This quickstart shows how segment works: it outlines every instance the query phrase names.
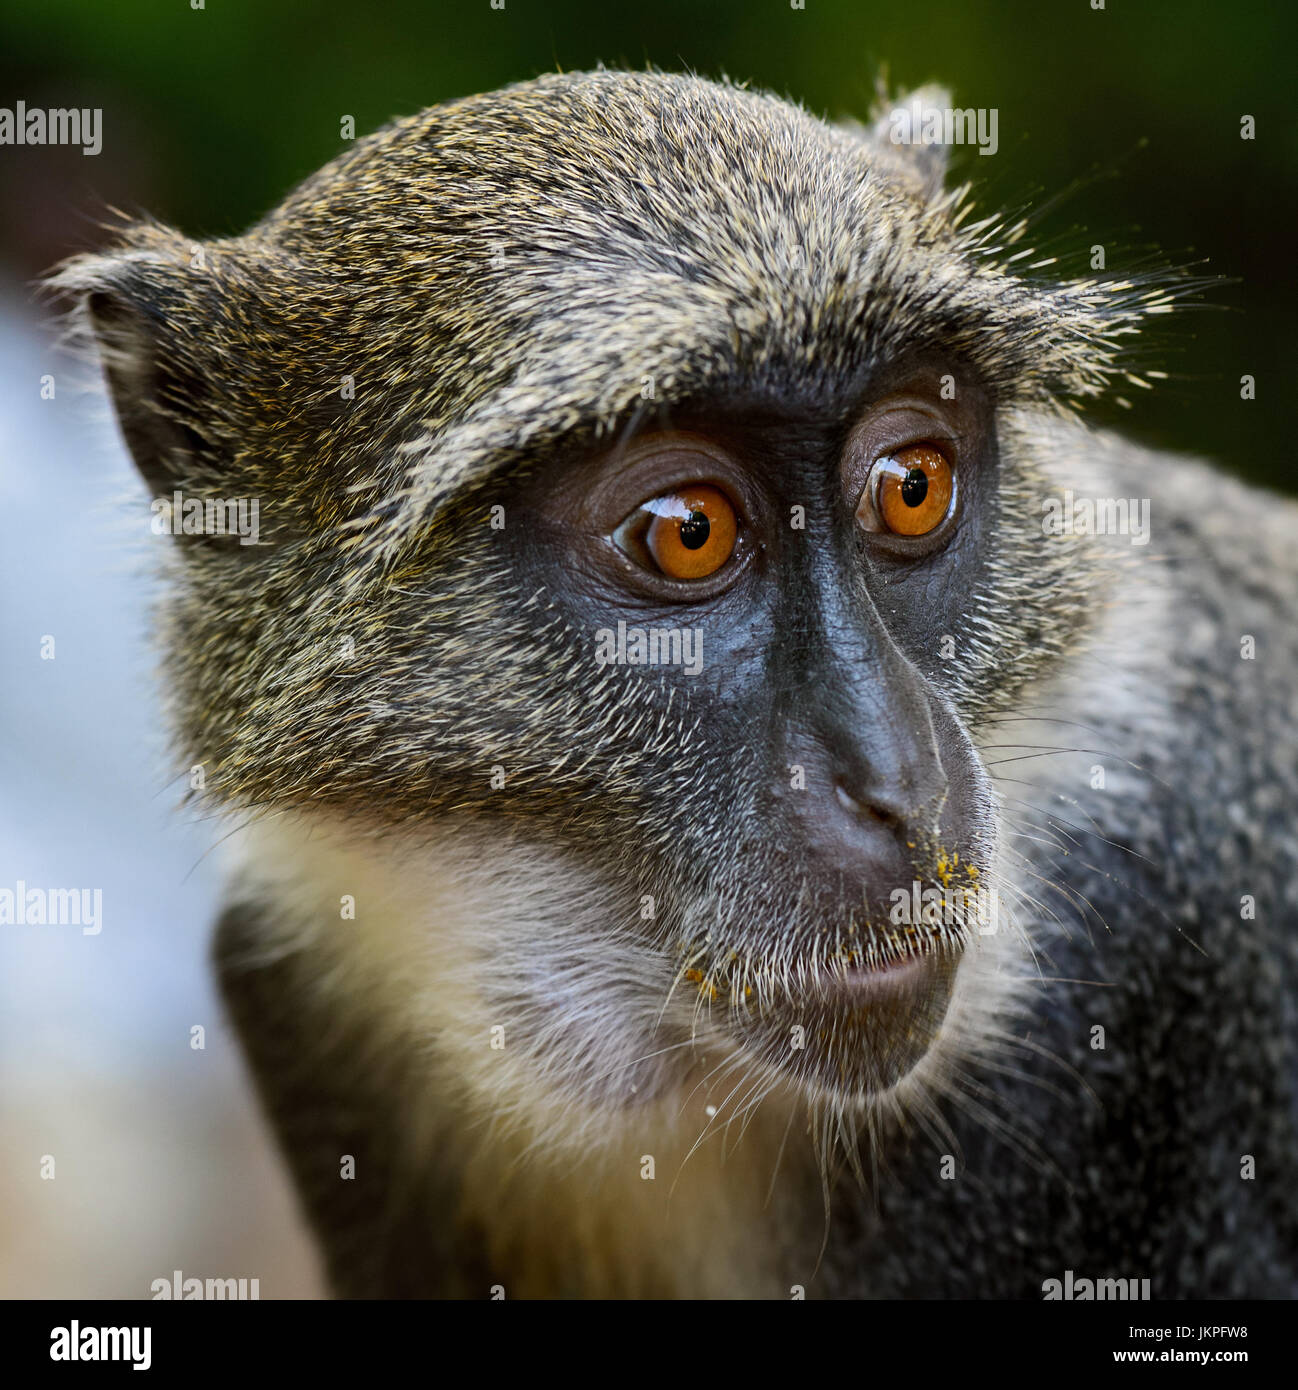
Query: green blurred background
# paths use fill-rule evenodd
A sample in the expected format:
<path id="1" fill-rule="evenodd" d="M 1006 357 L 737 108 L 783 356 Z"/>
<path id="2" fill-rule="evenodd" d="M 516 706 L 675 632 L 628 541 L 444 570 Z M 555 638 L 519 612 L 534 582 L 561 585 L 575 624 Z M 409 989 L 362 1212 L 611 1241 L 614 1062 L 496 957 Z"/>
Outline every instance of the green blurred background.
<path id="1" fill-rule="evenodd" d="M 1125 410 L 1110 401 L 1096 413 L 1151 442 L 1218 457 L 1253 478 L 1291 489 L 1295 485 L 1285 440 L 1289 389 L 1298 365 L 1291 327 L 1298 135 L 1291 104 L 1295 7 L 1286 3 L 1114 0 L 1094 11 L 1091 0 L 935 0 L 908 6 L 864 0 L 808 0 L 801 11 L 785 0 L 665 0 L 625 7 L 598 0 L 508 0 L 501 11 L 485 0 L 389 0 L 380 4 L 211 0 L 195 11 L 190 0 L 9 0 L 0 21 L 0 102 L 104 107 L 104 152 L 92 160 L 73 150 L 0 149 L 4 194 L 0 254 L 24 277 L 32 277 L 66 251 L 96 240 L 95 216 L 104 203 L 154 213 L 196 235 L 237 231 L 340 148 L 340 118 L 353 114 L 358 134 L 428 104 L 550 71 L 606 63 L 723 73 L 785 93 L 828 115 L 866 114 L 877 69 L 885 63 L 894 86 L 939 79 L 953 88 L 957 104 L 999 109 L 1000 152 L 990 160 L 959 152 L 955 168 L 978 179 L 985 202 L 1010 206 L 1053 200 L 1038 234 L 1079 273 L 1091 243 L 1105 245 L 1110 271 L 1157 250 L 1178 264 L 1206 261 L 1209 272 L 1236 280 L 1208 291 L 1213 306 L 1168 320 L 1152 353 L 1173 378 Z M 1238 378 L 1247 371 L 1257 378 L 1257 400 L 1242 403 Z M 1239 138 L 1244 113 L 1256 117 L 1257 139 Z"/>

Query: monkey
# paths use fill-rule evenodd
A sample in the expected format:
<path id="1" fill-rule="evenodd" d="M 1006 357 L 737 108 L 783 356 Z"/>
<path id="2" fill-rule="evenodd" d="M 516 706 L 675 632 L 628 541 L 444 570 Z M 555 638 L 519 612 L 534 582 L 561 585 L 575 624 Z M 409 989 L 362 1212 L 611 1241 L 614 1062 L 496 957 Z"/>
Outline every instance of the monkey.
<path id="1" fill-rule="evenodd" d="M 212 528 L 167 539 L 158 627 L 180 766 L 201 771 L 195 800 L 226 832 L 230 887 L 212 948 L 223 997 L 337 1297 L 1043 1298 L 1072 1278 L 1147 1280 L 1153 1298 L 1293 1297 L 1298 1290 L 1298 1067 L 1295 1057 L 1298 509 L 1208 462 L 1155 452 L 1092 423 L 1086 408 L 1113 391 L 1158 382 L 1141 332 L 1197 288 L 1178 273 L 1047 275 L 1027 245 L 1028 219 L 976 215 L 969 185 L 949 185 L 943 148 L 892 139 L 885 102 L 867 125 L 831 125 L 784 98 L 694 76 L 602 70 L 537 78 L 400 119 L 347 148 L 244 234 L 198 242 L 145 218 L 53 273 L 100 360 L 125 442 L 155 498 L 258 503 L 256 544 Z M 950 105 L 936 88 L 898 105 Z"/>

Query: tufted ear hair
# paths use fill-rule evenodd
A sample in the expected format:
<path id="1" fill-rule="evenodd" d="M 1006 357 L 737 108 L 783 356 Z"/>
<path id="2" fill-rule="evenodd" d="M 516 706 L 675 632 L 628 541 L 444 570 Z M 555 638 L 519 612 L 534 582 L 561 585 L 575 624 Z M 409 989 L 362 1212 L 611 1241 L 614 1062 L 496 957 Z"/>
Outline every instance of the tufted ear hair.
<path id="1" fill-rule="evenodd" d="M 229 456 L 210 341 L 212 283 L 201 265 L 203 252 L 177 237 L 149 227 L 149 245 L 79 256 L 64 263 L 46 280 L 46 289 L 74 300 L 78 331 L 93 340 L 123 435 L 140 474 L 155 494 L 216 481 Z"/>
<path id="2" fill-rule="evenodd" d="M 950 109 L 952 100 L 950 92 L 937 85 L 925 85 L 903 96 L 892 98 L 881 87 L 874 106 L 869 127 L 853 121 L 844 124 L 871 147 L 893 175 L 909 185 L 926 202 L 941 191 L 948 164 L 949 148 L 943 143 L 923 143 L 925 118 L 931 113 L 941 113 Z"/>

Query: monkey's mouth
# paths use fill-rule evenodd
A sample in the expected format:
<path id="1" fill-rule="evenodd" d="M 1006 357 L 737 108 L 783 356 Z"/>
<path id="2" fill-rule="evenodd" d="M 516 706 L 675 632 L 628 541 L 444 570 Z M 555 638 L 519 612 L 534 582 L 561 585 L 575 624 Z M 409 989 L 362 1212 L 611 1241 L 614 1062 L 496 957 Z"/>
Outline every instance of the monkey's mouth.
<path id="1" fill-rule="evenodd" d="M 712 1037 L 746 1063 L 801 1092 L 809 1101 L 847 1108 L 865 1106 L 901 1085 L 932 1051 L 947 1020 L 964 952 L 981 936 L 998 930 L 999 899 L 990 870 L 992 852 L 962 825 L 946 826 L 945 844 L 920 847 L 913 861 L 886 878 L 813 865 L 813 872 L 780 885 L 765 900 L 753 899 L 749 913 L 731 912 L 732 930 L 716 930 L 720 913 L 712 899 L 700 896 L 696 929 L 678 939 L 677 949 L 690 964 L 676 978 L 695 984 L 694 1037 Z"/>
<path id="2" fill-rule="evenodd" d="M 726 1011 L 725 1026 L 747 1054 L 794 1082 L 813 1097 L 851 1105 L 862 1104 L 891 1090 L 917 1066 L 935 1041 L 946 1016 L 962 952 L 956 943 L 928 936 L 917 938 L 910 953 L 869 963 L 817 962 L 746 1001 L 748 1007 Z"/>

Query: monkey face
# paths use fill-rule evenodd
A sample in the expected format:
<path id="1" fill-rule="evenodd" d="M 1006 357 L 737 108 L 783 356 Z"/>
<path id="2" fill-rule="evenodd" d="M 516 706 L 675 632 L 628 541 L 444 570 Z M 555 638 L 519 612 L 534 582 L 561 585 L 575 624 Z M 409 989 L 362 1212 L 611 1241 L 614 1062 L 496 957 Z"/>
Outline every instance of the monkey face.
<path id="1" fill-rule="evenodd" d="M 447 844 L 482 860 L 467 919 L 457 963 L 427 974 L 439 987 L 458 968 L 474 1003 L 448 1026 L 411 1004 L 412 1029 L 447 1040 L 511 1017 L 528 1065 L 566 1102 L 608 1053 L 665 1057 L 664 1074 L 714 1059 L 851 1107 L 891 1094 L 963 1029 L 970 972 L 996 929 L 995 816 L 976 731 L 1085 636 L 1091 612 L 1084 540 L 1044 537 L 1038 503 L 1055 454 L 1073 466 L 1086 446 L 1058 426 L 1061 405 L 1099 394 L 1119 366 L 1124 339 L 1170 296 L 1129 277 L 1052 285 L 1022 278 L 1024 223 L 979 219 L 881 131 L 839 131 L 772 97 L 677 76 L 559 74 L 404 120 L 339 156 L 246 235 L 202 245 L 149 221 L 127 230 L 116 252 L 76 259 L 58 280 L 84 300 L 128 441 L 144 476 L 163 498 L 258 500 L 259 544 L 186 536 L 165 615 L 175 725 L 207 801 L 242 814 L 335 816 L 403 841 L 401 868 L 433 863 L 458 882 Z M 522 845 L 540 886 L 493 874 L 493 847 Z M 410 927 L 411 950 L 452 934 L 443 923 Z"/>
<path id="2" fill-rule="evenodd" d="M 986 519 L 996 508 L 996 461 L 985 396 L 968 382 L 958 401 L 942 399 L 939 371 L 909 368 L 844 401 L 739 403 L 647 412 L 632 437 L 540 469 L 522 495 L 525 520 L 514 560 L 587 655 L 592 697 L 649 733 L 669 726 L 675 738 L 607 750 L 636 766 L 642 804 L 598 832 L 626 841 L 625 909 L 646 903 L 636 930 L 674 963 L 665 1017 L 697 1036 L 730 1041 L 749 1062 L 842 1102 L 862 1103 L 896 1086 L 924 1056 L 942 1027 L 963 954 L 975 934 L 996 929 L 987 902 L 994 845 L 991 785 L 944 687 L 944 635 L 960 630 L 967 593 L 986 561 Z"/>

